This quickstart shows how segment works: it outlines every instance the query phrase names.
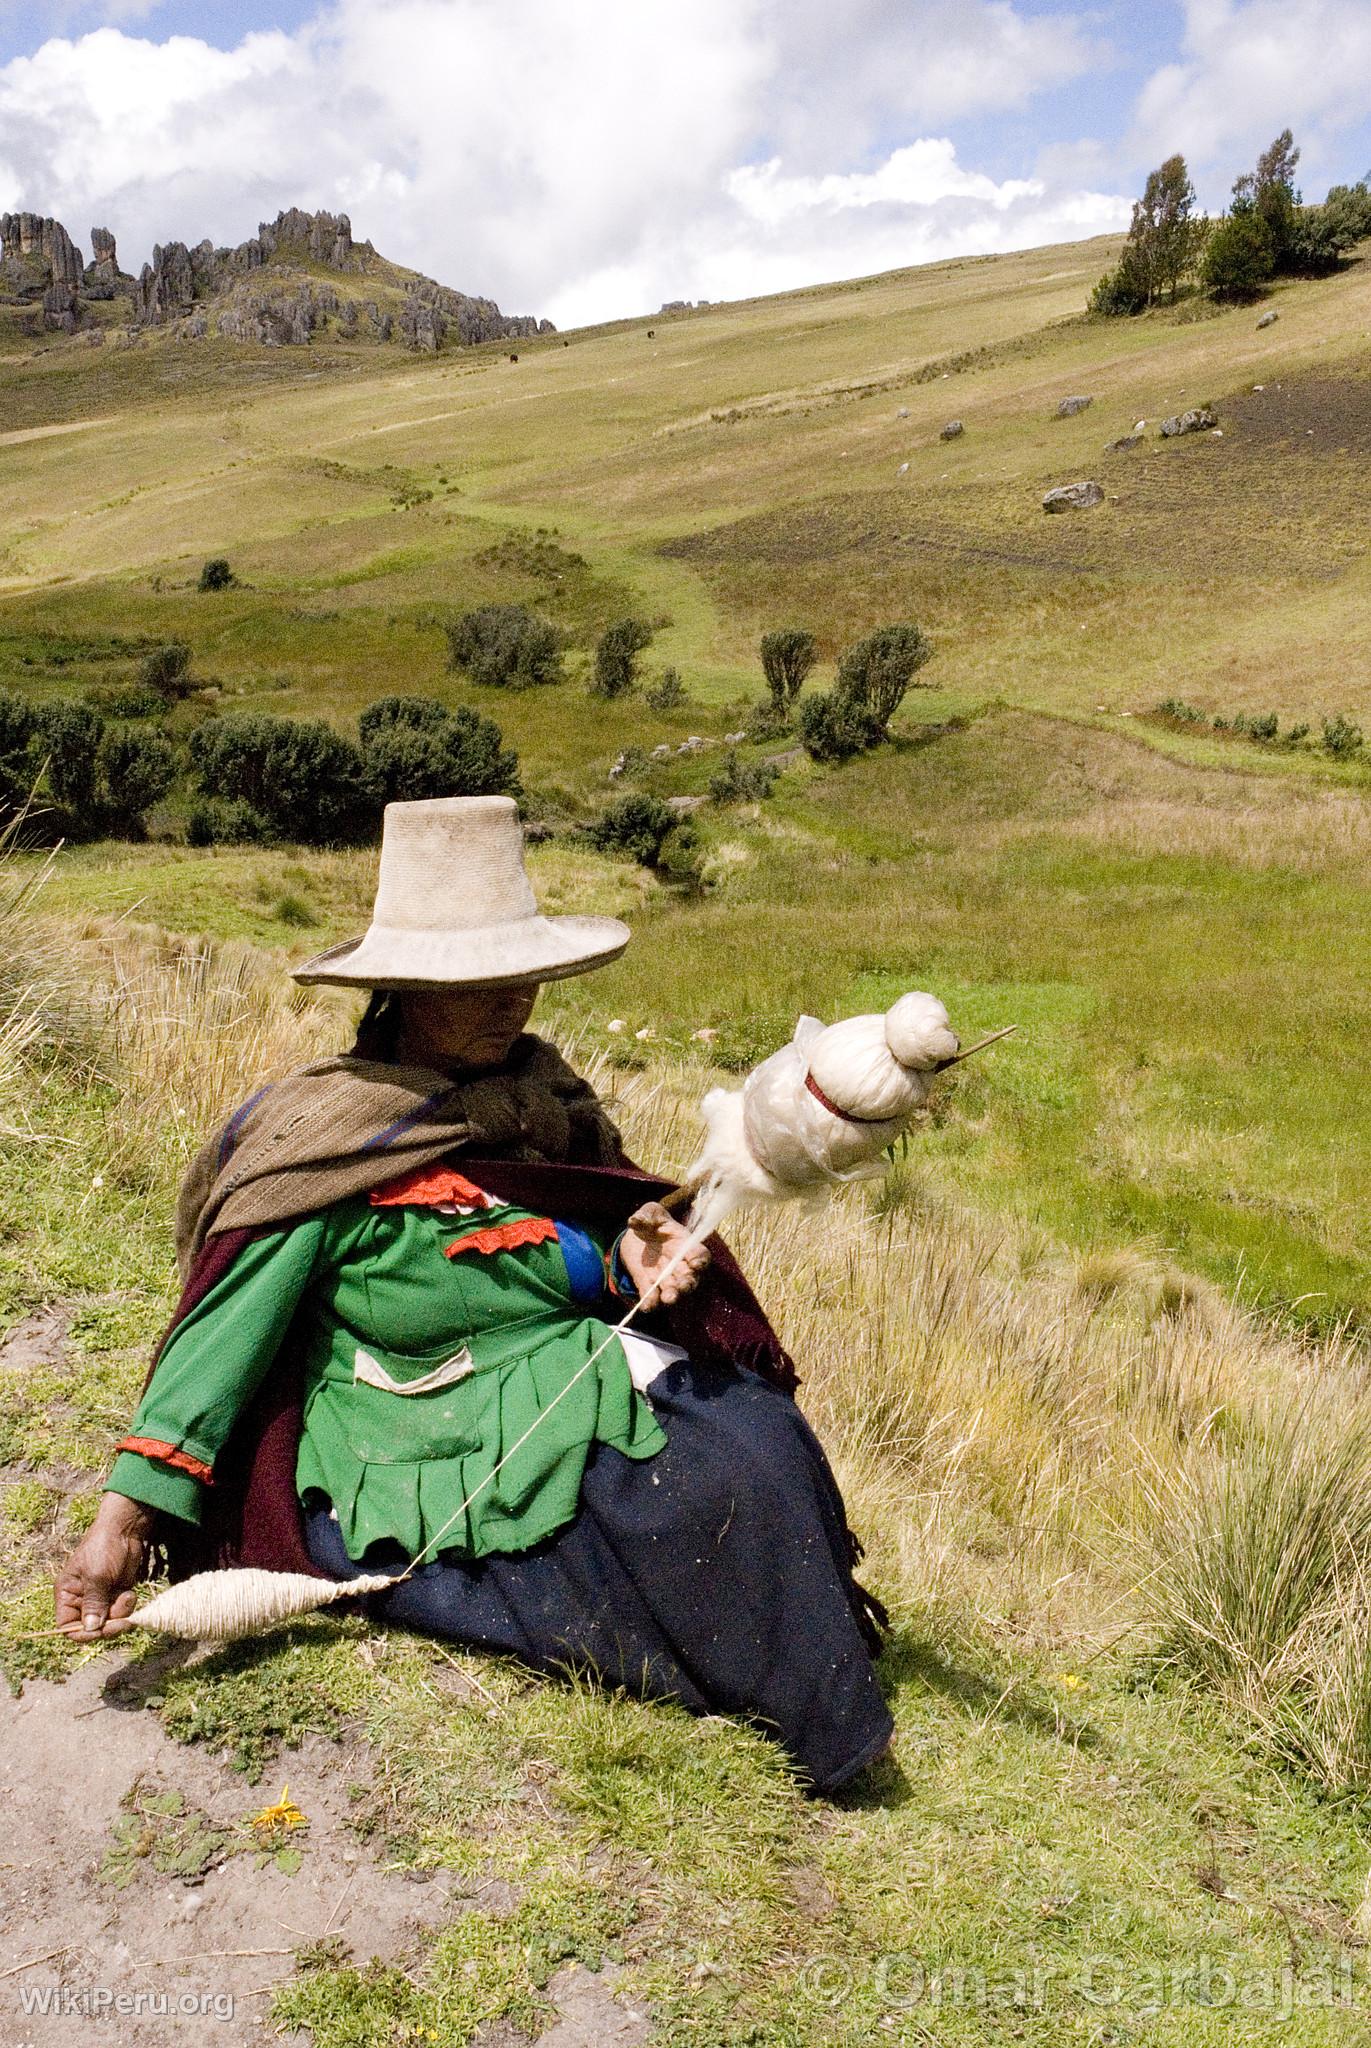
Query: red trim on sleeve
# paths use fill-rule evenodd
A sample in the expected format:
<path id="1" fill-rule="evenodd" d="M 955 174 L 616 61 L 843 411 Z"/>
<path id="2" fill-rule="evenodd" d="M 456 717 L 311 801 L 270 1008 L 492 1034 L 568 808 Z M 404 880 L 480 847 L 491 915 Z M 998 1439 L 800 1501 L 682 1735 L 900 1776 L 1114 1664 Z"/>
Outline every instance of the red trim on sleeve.
<path id="1" fill-rule="evenodd" d="M 494 1206 L 492 1199 L 486 1192 L 459 1172 L 441 1163 L 411 1170 L 371 1190 L 369 1200 L 373 1206 L 436 1206 L 449 1204 L 469 1208 L 484 1209 Z"/>
<path id="2" fill-rule="evenodd" d="M 184 1472 L 208 1485 L 213 1484 L 212 1467 L 175 1446 L 159 1440 L 127 1435 L 115 1447 L 116 1452 L 131 1451 L 163 1463 Z"/>
<path id="3" fill-rule="evenodd" d="M 463 1236 L 446 1248 L 446 1257 L 452 1258 L 471 1250 L 486 1254 L 544 1242 L 556 1236 L 556 1224 L 551 1218 L 531 1217 L 477 1229 Z"/>

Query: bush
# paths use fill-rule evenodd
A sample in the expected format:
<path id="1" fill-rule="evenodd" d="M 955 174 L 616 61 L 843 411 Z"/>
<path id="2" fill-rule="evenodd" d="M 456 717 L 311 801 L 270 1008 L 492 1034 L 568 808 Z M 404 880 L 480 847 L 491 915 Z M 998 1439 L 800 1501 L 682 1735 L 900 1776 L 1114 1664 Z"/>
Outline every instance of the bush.
<path id="1" fill-rule="evenodd" d="M 1364 742 L 1362 729 L 1341 713 L 1331 719 L 1325 718 L 1322 723 L 1322 745 L 1325 751 L 1335 758 L 1347 758 L 1361 749 Z"/>
<path id="2" fill-rule="evenodd" d="M 756 743 L 768 743 L 785 737 L 792 729 L 792 718 L 770 698 L 757 700 L 748 711 L 744 729 L 749 740 Z"/>
<path id="3" fill-rule="evenodd" d="M 145 689 L 156 694 L 164 703 L 173 703 L 182 699 L 196 687 L 191 677 L 191 649 L 183 642 L 170 642 L 152 651 L 140 664 L 138 680 Z"/>
<path id="4" fill-rule="evenodd" d="M 645 693 L 645 701 L 649 708 L 658 712 L 665 712 L 676 708 L 686 701 L 686 689 L 679 672 L 675 667 L 666 667 L 660 677 Z"/>
<path id="5" fill-rule="evenodd" d="M 36 720 L 38 751 L 46 757 L 47 781 L 55 799 L 72 815 L 73 823 L 91 826 L 96 797 L 97 754 L 105 729 L 103 720 L 86 704 L 64 702 L 41 707 Z"/>
<path id="6" fill-rule="evenodd" d="M 843 760 L 877 744 L 883 736 L 869 712 L 849 695 L 835 689 L 831 692 L 813 694 L 802 701 L 799 708 L 798 727 L 803 745 L 813 759 L 822 762 Z"/>
<path id="7" fill-rule="evenodd" d="M 708 792 L 711 800 L 718 804 L 763 800 L 770 795 L 780 770 L 772 763 L 764 762 L 753 764 L 742 762 L 736 752 L 731 750 L 722 769 L 709 779 Z"/>
<path id="8" fill-rule="evenodd" d="M 759 643 L 764 674 L 772 700 L 778 711 L 785 713 L 792 709 L 803 684 L 817 661 L 817 645 L 814 635 L 805 628 L 790 627 L 766 632 Z"/>
<path id="9" fill-rule="evenodd" d="M 140 838 L 144 830 L 144 814 L 170 792 L 178 772 L 178 753 L 161 734 L 132 732 L 107 728 L 100 739 L 96 762 L 100 809 L 107 827 Z"/>
<path id="10" fill-rule="evenodd" d="M 210 799 L 192 805 L 187 817 L 186 840 L 191 847 L 206 847 L 218 844 L 262 843 L 276 836 L 268 820 L 247 804 Z"/>
<path id="11" fill-rule="evenodd" d="M 652 627 L 639 617 L 627 616 L 614 622 L 605 629 L 596 647 L 591 688 L 593 693 L 608 698 L 616 698 L 630 693 L 636 684 L 638 656 L 649 645 L 652 638 Z"/>
<path id="12" fill-rule="evenodd" d="M 502 730 L 495 722 L 466 706 L 450 712 L 440 705 L 432 706 L 440 716 L 415 723 L 399 715 L 367 724 L 367 712 L 359 723 L 365 748 L 365 783 L 375 804 L 443 797 L 520 793 L 517 753 L 504 747 Z M 392 699 L 368 709 L 373 714 L 387 705 L 424 704 L 432 700 Z"/>
<path id="13" fill-rule="evenodd" d="M 929 661 L 933 650 L 930 640 L 917 625 L 905 623 L 880 627 L 847 651 L 839 665 L 835 693 L 849 699 L 868 715 L 882 737 L 912 682 L 915 673 Z"/>
<path id="14" fill-rule="evenodd" d="M 1185 724 L 1207 723 L 1207 714 L 1201 709 L 1180 698 L 1172 697 L 1161 701 L 1157 707 L 1157 715 Z"/>
<path id="15" fill-rule="evenodd" d="M 448 709 L 436 699 L 428 697 L 391 695 L 374 701 L 363 709 L 358 718 L 359 737 L 365 749 L 398 731 L 431 732 L 445 727 L 450 715 Z"/>
<path id="16" fill-rule="evenodd" d="M 232 586 L 236 580 L 227 558 L 211 558 L 204 563 L 198 581 L 199 592 L 211 592 L 221 590 Z"/>
<path id="17" fill-rule="evenodd" d="M 160 716 L 166 707 L 164 698 L 139 680 L 118 684 L 93 686 L 85 692 L 85 701 L 100 715 L 111 718 L 130 720 Z"/>
<path id="18" fill-rule="evenodd" d="M 247 806 L 261 818 L 269 836 L 317 845 L 354 842 L 369 835 L 375 824 L 375 804 L 359 748 L 322 720 L 296 720 L 257 714 L 235 714 L 200 725 L 190 739 L 190 760 L 204 794 Z"/>
<path id="19" fill-rule="evenodd" d="M 676 827 L 676 817 L 667 804 L 652 796 L 634 792 L 617 799 L 588 829 L 590 840 L 597 850 L 608 853 L 628 853 L 641 864 L 650 867 L 656 866 L 666 840 Z"/>
<path id="20" fill-rule="evenodd" d="M 519 604 L 491 604 L 467 612 L 443 627 L 449 644 L 449 666 L 453 671 L 464 672 L 474 684 L 520 689 L 563 680 L 562 641 L 557 629 Z"/>
<path id="21" fill-rule="evenodd" d="M 1093 289 L 1088 304 L 1089 313 L 1105 317 L 1131 316 L 1142 312 L 1148 304 L 1146 284 L 1134 265 L 1128 262 L 1128 249 L 1116 267 L 1102 275 Z"/>
<path id="22" fill-rule="evenodd" d="M 22 804 L 30 794 L 37 773 L 33 757 L 33 746 L 37 725 L 36 711 L 28 700 L 13 693 L 0 693 L 0 807 L 13 808 Z"/>
<path id="23" fill-rule="evenodd" d="M 1217 224 L 1209 238 L 1201 276 L 1205 289 L 1216 298 L 1236 301 L 1255 297 L 1275 271 L 1275 255 L 1271 231 L 1264 217 L 1253 209 L 1231 214 Z"/>

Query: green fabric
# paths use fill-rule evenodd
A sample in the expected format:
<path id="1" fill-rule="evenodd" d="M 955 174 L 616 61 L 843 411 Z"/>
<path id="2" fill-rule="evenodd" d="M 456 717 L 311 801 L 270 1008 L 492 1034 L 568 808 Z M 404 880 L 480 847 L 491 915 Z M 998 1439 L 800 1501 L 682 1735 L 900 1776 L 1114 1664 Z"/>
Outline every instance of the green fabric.
<path id="1" fill-rule="evenodd" d="M 296 1350 L 303 1374 L 304 1421 L 296 1472 L 297 1488 L 317 1487 L 334 1503 L 347 1553 L 356 1560 L 377 1538 L 395 1537 L 411 1555 L 427 1545 L 479 1486 L 479 1495 L 442 1535 L 438 1548 L 473 1557 L 528 1548 L 574 1517 L 590 1444 L 606 1442 L 632 1458 L 650 1458 L 667 1440 L 645 1397 L 634 1386 L 617 1340 L 553 1407 L 552 1403 L 608 1332 L 605 1323 L 571 1300 L 564 1259 L 556 1239 L 512 1250 L 445 1255 L 459 1236 L 530 1213 L 503 1206 L 465 1218 L 416 1207 L 375 1206 L 363 1194 L 252 1243 L 172 1334 L 135 1416 L 129 1434 L 171 1443 L 210 1465 L 284 1342 Z M 199 1505 L 199 1482 L 137 1453 L 123 1452 L 108 1484 L 143 1500 L 116 1476 L 123 1467 L 162 1495 L 150 1504 L 180 1514 Z M 429 1391 L 407 1394 L 357 1378 L 359 1363 L 403 1388 L 466 1350 L 472 1369 Z M 527 1444 L 483 1487 L 496 1464 L 543 1414 Z"/>
<path id="2" fill-rule="evenodd" d="M 204 1484 L 190 1474 L 138 1453 L 125 1451 L 119 1453 L 113 1463 L 106 1488 L 161 1512 L 196 1524 L 200 1519 Z"/>

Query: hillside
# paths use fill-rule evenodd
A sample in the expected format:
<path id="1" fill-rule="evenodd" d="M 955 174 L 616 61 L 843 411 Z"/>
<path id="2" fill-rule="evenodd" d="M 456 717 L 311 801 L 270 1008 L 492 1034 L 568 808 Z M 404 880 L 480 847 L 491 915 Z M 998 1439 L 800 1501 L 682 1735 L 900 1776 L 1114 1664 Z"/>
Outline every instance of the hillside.
<path id="1" fill-rule="evenodd" d="M 283 964 L 357 928 L 371 899 L 371 852 L 184 843 L 185 791 L 154 812 L 150 839 L 0 855 L 0 1651 L 16 1695 L 0 1704 L 17 1846 L 0 1872 L 1 1971 L 16 2038 L 63 2042 L 70 2026 L 18 2004 L 43 1979 L 232 1993 L 225 2043 L 275 2029 L 323 2048 L 478 2047 L 863 2048 L 870 2042 L 1344 2048 L 1366 2032 L 1371 1595 L 1366 1029 L 1371 802 L 1365 749 L 1327 750 L 1323 718 L 1371 724 L 1371 566 L 1361 484 L 1371 435 L 1371 263 L 1245 309 L 1092 324 L 1082 307 L 1114 243 L 965 262 L 504 346 L 401 355 L 323 322 L 296 347 L 147 328 L 131 349 L 54 334 L 0 358 L 0 690 L 40 704 L 111 701 L 152 646 L 185 640 L 201 687 L 169 729 L 247 708 L 354 724 L 369 701 L 402 690 L 494 715 L 521 756 L 542 903 L 628 915 L 636 941 L 611 969 L 545 990 L 538 1016 L 611 1097 L 637 1157 L 674 1172 L 691 1156 L 700 1094 L 784 1038 L 801 1008 L 830 1017 L 932 986 L 967 1034 L 1016 1021 L 1020 1034 L 957 1073 L 882 1188 L 729 1232 L 802 1372 L 801 1403 L 830 1451 L 894 1630 L 880 1670 L 899 1728 L 897 1760 L 839 1801 L 806 1801 L 757 1732 L 530 1679 L 514 1665 L 324 1617 L 217 1655 L 158 1644 L 88 1653 L 48 1638 L 49 1574 L 85 1525 L 170 1302 L 172 1191 L 193 1143 L 261 1078 L 343 1041 L 355 1004 L 291 989 Z M 819 636 L 818 688 L 858 634 L 913 617 L 936 645 L 885 746 L 821 769 L 789 737 L 729 745 L 761 692 L 758 633 L 797 620 Z M 523 601 L 566 634 L 568 680 L 520 692 L 478 688 L 447 669 L 444 619 L 490 601 Z M 578 828 L 626 786 L 697 804 L 698 891 L 594 851 Z M 595 636 L 630 608 L 654 621 L 644 672 L 681 671 L 676 709 L 586 694 Z M 709 798 L 727 754 L 783 762 L 769 797 Z M 1042 493 L 1081 477 L 1105 487 L 1096 510 L 1048 519 Z M 288 1837 L 252 1829 L 287 1783 L 309 1826 Z M 1203 401 L 1222 431 L 1161 439 L 1159 419 Z M 1295 745 L 1255 738 L 1238 713 L 1309 725 Z M 196 588 L 209 556 L 232 562 L 231 588 Z"/>

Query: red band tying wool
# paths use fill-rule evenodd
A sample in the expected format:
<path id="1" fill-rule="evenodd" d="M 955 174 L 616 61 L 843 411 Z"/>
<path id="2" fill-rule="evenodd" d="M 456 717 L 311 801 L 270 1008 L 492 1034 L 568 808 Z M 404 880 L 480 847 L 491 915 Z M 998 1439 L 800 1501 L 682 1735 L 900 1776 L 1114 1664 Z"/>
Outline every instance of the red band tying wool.
<path id="1" fill-rule="evenodd" d="M 131 1451 L 153 1459 L 185 1472 L 208 1485 L 213 1483 L 212 1467 L 169 1443 L 143 1437 L 127 1436 L 116 1445 L 116 1451 Z"/>
<path id="2" fill-rule="evenodd" d="M 550 1218 L 530 1217 L 492 1226 L 483 1227 L 463 1236 L 446 1248 L 446 1256 L 451 1259 L 471 1250 L 486 1254 L 544 1242 L 556 1237 L 556 1223 Z"/>
<path id="3" fill-rule="evenodd" d="M 832 1102 L 822 1090 L 811 1074 L 806 1073 L 805 1086 L 824 1108 L 839 1119 L 855 1125 L 885 1124 L 895 1120 L 888 1116 L 872 1118 L 860 1117 L 842 1109 Z"/>
<path id="4" fill-rule="evenodd" d="M 371 1190 L 369 1200 L 373 1206 L 439 1206 L 448 1204 L 470 1208 L 486 1209 L 493 1206 L 491 1196 L 456 1170 L 440 1163 L 415 1169 Z"/>

